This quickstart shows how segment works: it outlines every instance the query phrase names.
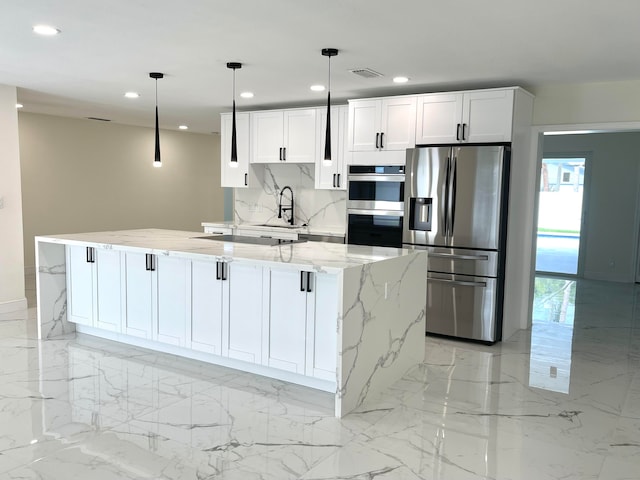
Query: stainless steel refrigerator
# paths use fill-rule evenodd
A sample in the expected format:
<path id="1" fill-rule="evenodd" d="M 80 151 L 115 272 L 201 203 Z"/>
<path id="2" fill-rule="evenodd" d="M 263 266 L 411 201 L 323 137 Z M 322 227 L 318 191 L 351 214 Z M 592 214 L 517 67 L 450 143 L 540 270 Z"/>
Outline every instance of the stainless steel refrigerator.
<path id="1" fill-rule="evenodd" d="M 403 237 L 403 244 L 408 247 L 427 249 L 429 253 L 427 291 L 427 333 L 431 333 L 491 343 L 501 340 L 503 303 L 508 189 L 510 150 L 509 145 L 454 146 L 419 147 L 407 150 Z"/>

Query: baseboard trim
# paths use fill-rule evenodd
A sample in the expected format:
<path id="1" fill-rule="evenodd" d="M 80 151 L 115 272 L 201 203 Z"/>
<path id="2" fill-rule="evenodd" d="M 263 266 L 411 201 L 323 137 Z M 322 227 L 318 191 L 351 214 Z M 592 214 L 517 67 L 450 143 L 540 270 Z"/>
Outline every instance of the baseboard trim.
<path id="1" fill-rule="evenodd" d="M 0 314 L 9 313 L 23 310 L 27 309 L 27 300 L 25 296 L 21 299 L 5 302 L 0 302 Z"/>

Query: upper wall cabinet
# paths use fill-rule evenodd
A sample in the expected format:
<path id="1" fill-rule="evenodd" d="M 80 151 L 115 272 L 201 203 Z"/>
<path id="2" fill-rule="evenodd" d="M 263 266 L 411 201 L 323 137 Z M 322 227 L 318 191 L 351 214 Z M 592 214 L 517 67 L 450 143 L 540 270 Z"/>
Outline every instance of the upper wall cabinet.
<path id="1" fill-rule="evenodd" d="M 331 160 L 324 160 L 324 154 L 326 134 L 326 108 L 321 107 L 317 109 L 318 120 L 317 139 L 318 149 L 317 160 L 315 166 L 315 189 L 346 190 L 346 153 L 345 149 L 347 132 L 347 118 L 348 110 L 347 106 L 336 106 L 331 108 Z"/>
<path id="2" fill-rule="evenodd" d="M 221 135 L 220 139 L 221 157 L 221 187 L 247 188 L 258 185 L 258 179 L 249 163 L 250 159 L 250 137 L 249 133 L 250 119 L 250 113 L 236 113 L 236 130 L 237 152 L 237 161 L 231 161 L 232 113 L 221 114 Z"/>
<path id="3" fill-rule="evenodd" d="M 251 163 L 278 163 L 282 162 L 295 163 L 314 163 L 316 159 L 316 109 L 298 109 L 250 112 L 251 142 Z"/>
<path id="4" fill-rule="evenodd" d="M 418 96 L 416 127 L 416 144 L 478 143 L 499 142 L 511 142 L 514 99 L 514 89 L 493 89 L 458 93 L 447 93 L 427 94 Z"/>
<path id="5" fill-rule="evenodd" d="M 374 163 L 393 164 L 405 164 L 405 149 L 415 147 L 416 96 L 400 96 L 394 97 L 349 101 L 349 118 L 347 151 L 354 152 L 349 163 L 358 164 L 370 164 Z"/>

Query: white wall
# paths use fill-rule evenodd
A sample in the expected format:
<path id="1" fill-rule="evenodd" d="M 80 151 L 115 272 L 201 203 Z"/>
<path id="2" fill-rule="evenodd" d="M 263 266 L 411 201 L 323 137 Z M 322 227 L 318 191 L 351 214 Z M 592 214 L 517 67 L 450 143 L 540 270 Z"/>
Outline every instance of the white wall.
<path id="1" fill-rule="evenodd" d="M 220 159 L 219 136 L 165 130 L 161 131 L 162 168 L 153 168 L 154 130 L 147 128 L 37 114 L 19 113 L 23 201 L 25 266 L 34 266 L 34 236 L 39 235 L 152 227 L 200 231 L 202 221 L 221 221 L 223 217 L 223 194 L 220 184 Z"/>
<path id="2" fill-rule="evenodd" d="M 585 278 L 624 282 L 633 282 L 635 278 L 635 260 L 637 236 L 636 210 L 638 205 L 640 165 L 640 131 L 627 133 L 605 133 L 599 134 L 546 136 L 544 140 L 544 152 L 549 154 L 579 152 L 592 152 L 590 182 L 586 187 L 588 198 L 588 204 L 584 250 L 585 254 L 584 273 Z"/>
<path id="3" fill-rule="evenodd" d="M 18 137 L 18 121 L 16 109 L 16 87 L 0 85 L 0 313 L 26 308 L 24 277 L 23 247 L 22 200 L 21 191 L 19 142 Z"/>

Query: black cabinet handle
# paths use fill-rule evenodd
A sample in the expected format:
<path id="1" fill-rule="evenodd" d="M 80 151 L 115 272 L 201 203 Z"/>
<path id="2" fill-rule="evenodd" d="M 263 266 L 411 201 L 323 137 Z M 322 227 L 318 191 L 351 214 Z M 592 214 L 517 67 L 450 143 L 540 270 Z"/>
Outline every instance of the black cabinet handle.
<path id="1" fill-rule="evenodd" d="M 86 247 L 86 262 L 89 263 L 95 263 L 94 251 L 93 247 Z"/>
<path id="2" fill-rule="evenodd" d="M 248 173 L 245 173 L 244 176 L 244 185 L 247 186 L 248 184 Z"/>
<path id="3" fill-rule="evenodd" d="M 340 178 L 341 174 L 337 174 L 337 188 L 340 188 Z"/>
<path id="4" fill-rule="evenodd" d="M 376 144 L 375 146 L 377 150 L 379 147 L 379 139 L 380 133 L 376 133 Z"/>
<path id="5" fill-rule="evenodd" d="M 461 124 L 459 123 L 457 124 L 456 133 L 456 140 L 459 141 L 460 141 L 460 132 Z"/>
<path id="6" fill-rule="evenodd" d="M 281 146 L 279 149 L 279 160 L 281 161 L 283 160 L 282 151 L 283 150 Z"/>
<path id="7" fill-rule="evenodd" d="M 468 124 L 464 123 L 462 125 L 462 139 L 464 142 L 465 138 L 465 130 L 467 125 Z"/>
<path id="8" fill-rule="evenodd" d="M 286 161 L 286 147 L 283 147 L 282 150 L 283 151 L 282 158 L 283 161 Z"/>
<path id="9" fill-rule="evenodd" d="M 222 278 L 223 282 L 227 280 L 228 264 L 227 266 L 226 262 L 221 262 Z"/>
<path id="10" fill-rule="evenodd" d="M 221 280 L 222 276 L 220 270 L 221 262 L 216 262 L 216 280 Z"/>
<path id="11" fill-rule="evenodd" d="M 300 290 L 301 292 L 305 292 L 306 290 L 305 282 L 306 276 L 306 272 L 300 272 Z"/>
<path id="12" fill-rule="evenodd" d="M 383 141 L 384 136 L 384 132 L 380 133 L 380 147 L 381 149 L 384 148 Z"/>
<path id="13" fill-rule="evenodd" d="M 336 185 L 336 174 L 333 174 L 333 181 L 332 185 L 335 189 Z"/>
<path id="14" fill-rule="evenodd" d="M 306 288 L 306 292 L 311 292 L 311 278 L 312 273 L 310 272 L 306 272 L 307 282 Z"/>
<path id="15" fill-rule="evenodd" d="M 151 261 L 150 254 L 145 254 L 145 269 L 146 271 L 150 271 L 151 269 Z"/>

